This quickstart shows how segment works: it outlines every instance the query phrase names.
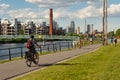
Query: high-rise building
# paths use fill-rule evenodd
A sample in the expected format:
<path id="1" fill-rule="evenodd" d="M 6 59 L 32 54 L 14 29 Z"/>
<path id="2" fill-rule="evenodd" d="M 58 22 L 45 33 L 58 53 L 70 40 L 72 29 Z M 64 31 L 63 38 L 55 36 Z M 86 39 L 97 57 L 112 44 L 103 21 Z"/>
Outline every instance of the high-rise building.
<path id="1" fill-rule="evenodd" d="M 70 25 L 72 33 L 76 32 L 75 31 L 75 22 L 73 21 L 72 20 Z"/>
<path id="2" fill-rule="evenodd" d="M 53 30 L 58 30 L 58 23 L 55 21 L 53 21 Z"/>
<path id="3" fill-rule="evenodd" d="M 78 26 L 76 30 L 76 33 L 79 34 L 80 34 L 80 27 Z"/>
<path id="4" fill-rule="evenodd" d="M 70 26 L 67 27 L 67 33 L 75 33 L 75 25 L 74 21 L 71 21 Z"/>
<path id="5" fill-rule="evenodd" d="M 12 25 L 14 27 L 15 31 L 15 35 L 19 35 L 21 27 L 21 22 L 16 19 L 18 18 L 13 19 L 11 26 Z"/>
<path id="6" fill-rule="evenodd" d="M 87 33 L 90 34 L 91 32 L 91 25 L 89 23 L 87 26 Z"/>
<path id="7" fill-rule="evenodd" d="M 42 24 L 40 26 L 44 27 L 47 26 L 46 23 L 47 22 L 42 22 Z"/>

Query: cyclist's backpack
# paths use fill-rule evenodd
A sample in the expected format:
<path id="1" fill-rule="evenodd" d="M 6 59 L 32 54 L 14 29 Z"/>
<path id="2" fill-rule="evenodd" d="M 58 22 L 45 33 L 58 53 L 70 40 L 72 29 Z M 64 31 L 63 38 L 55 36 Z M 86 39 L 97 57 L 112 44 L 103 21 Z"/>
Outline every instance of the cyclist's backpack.
<path id="1" fill-rule="evenodd" d="M 29 39 L 27 42 L 26 47 L 29 49 L 34 46 L 33 42 L 34 41 Z"/>

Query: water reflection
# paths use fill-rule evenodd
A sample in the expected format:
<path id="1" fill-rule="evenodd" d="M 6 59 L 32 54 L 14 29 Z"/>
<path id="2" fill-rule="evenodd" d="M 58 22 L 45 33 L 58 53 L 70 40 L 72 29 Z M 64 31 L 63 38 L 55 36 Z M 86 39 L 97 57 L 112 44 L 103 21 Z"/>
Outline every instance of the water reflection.
<path id="1" fill-rule="evenodd" d="M 1 56 L 5 55 L 9 55 L 9 53 L 12 54 L 18 53 L 18 55 L 15 55 L 15 57 L 19 55 L 20 57 L 21 52 L 21 48 L 23 53 L 24 52 L 28 50 L 25 46 L 27 44 L 25 43 L 8 43 L 4 44 L 0 44 L 0 54 L 0 60 L 9 58 L 7 57 L 4 58 L 2 57 Z M 42 52 L 46 51 L 50 50 L 48 51 L 53 51 L 53 47 L 54 48 L 57 50 L 61 50 L 67 48 L 68 48 L 68 43 L 65 43 L 69 41 L 55 41 L 50 42 L 52 41 L 48 41 L 46 42 L 42 43 L 44 42 L 38 42 L 38 44 L 43 45 L 42 48 Z M 47 45 L 50 44 L 55 44 L 56 42 L 56 45 L 52 46 L 54 45 Z M 12 48 L 10 50 L 7 48 Z M 72 44 L 69 44 L 70 47 Z M 14 47 L 18 47 L 19 48 L 14 48 Z M 60 42 L 60 44 L 58 43 Z"/>
<path id="2" fill-rule="evenodd" d="M 0 49 L 8 48 L 17 47 L 25 46 L 25 44 L 23 43 L 7 43 L 3 44 L 0 44 Z"/>

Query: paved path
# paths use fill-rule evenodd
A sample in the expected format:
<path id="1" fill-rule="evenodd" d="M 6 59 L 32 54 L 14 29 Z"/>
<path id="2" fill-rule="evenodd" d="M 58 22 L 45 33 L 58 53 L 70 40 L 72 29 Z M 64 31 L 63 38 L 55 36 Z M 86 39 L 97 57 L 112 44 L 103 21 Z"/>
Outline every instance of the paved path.
<path id="1" fill-rule="evenodd" d="M 95 50 L 101 46 L 102 45 L 98 44 L 96 45 L 91 45 L 84 47 L 80 48 L 82 49 L 77 48 L 72 50 L 67 51 L 59 52 L 52 54 L 42 55 L 39 57 L 40 59 L 39 65 L 38 66 L 33 64 L 31 67 L 27 67 L 25 63 L 25 60 L 21 60 L 8 62 L 3 64 L 0 64 L 0 80 L 8 80 L 14 77 L 30 72 L 41 68 L 49 66 L 61 61 L 77 56 L 87 53 L 91 51 Z"/>

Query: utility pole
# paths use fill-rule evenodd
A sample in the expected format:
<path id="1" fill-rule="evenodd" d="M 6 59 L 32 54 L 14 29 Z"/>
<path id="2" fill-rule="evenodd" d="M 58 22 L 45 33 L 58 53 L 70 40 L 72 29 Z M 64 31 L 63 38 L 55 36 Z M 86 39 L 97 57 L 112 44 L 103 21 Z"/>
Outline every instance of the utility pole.
<path id="1" fill-rule="evenodd" d="M 106 34 L 107 36 L 107 0 L 103 0 L 103 34 L 105 35 Z"/>
<path id="2" fill-rule="evenodd" d="M 104 43 L 108 44 L 108 36 L 107 33 L 108 35 L 107 28 L 108 30 L 107 25 L 107 0 L 103 0 L 103 36 L 107 37 L 106 38 L 106 42 Z"/>

